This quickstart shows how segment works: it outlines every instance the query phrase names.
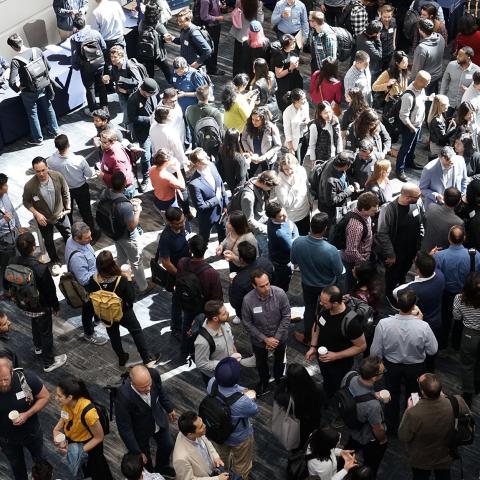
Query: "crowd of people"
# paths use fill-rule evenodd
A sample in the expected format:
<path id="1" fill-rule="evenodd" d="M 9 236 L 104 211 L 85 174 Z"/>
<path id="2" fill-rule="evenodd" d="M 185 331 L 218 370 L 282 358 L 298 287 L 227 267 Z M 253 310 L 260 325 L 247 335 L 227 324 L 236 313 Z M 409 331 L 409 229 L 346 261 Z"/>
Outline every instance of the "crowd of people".
<path id="1" fill-rule="evenodd" d="M 272 432 L 288 451 L 289 479 L 376 478 L 390 438 L 397 436 L 406 446 L 413 479 L 451 479 L 456 427 L 472 420 L 470 408 L 480 389 L 480 234 L 477 226 L 480 209 L 480 21 L 468 12 L 459 19 L 457 38 L 449 39 L 442 9 L 435 1 L 319 0 L 277 0 L 271 7 L 272 37 L 265 32 L 264 6 L 260 0 L 198 0 L 173 16 L 165 0 L 137 0 L 138 36 L 136 57 L 128 58 L 123 30 L 124 12 L 116 0 L 96 0 L 92 25 L 87 25 L 88 0 L 54 0 L 60 38 L 70 38 L 72 68 L 80 71 L 87 98 L 85 114 L 92 117 L 99 161 L 94 168 L 71 150 L 69 137 L 61 132 L 51 101 L 54 90 L 41 49 L 27 47 L 20 36 L 12 33 L 7 42 L 16 54 L 10 64 L 0 62 L 10 86 L 20 94 L 29 120 L 32 146 L 44 143 L 37 107 L 46 110 L 47 134 L 55 137 L 55 154 L 32 158 L 32 178 L 24 185 L 23 206 L 31 212 L 50 262 L 38 257 L 35 236 L 21 223 L 8 195 L 8 177 L 0 172 L 0 256 L 4 301 L 13 301 L 31 321 L 33 347 L 46 375 L 69 362 L 66 353 L 56 354 L 52 324 L 61 304 L 53 277 L 61 275 L 59 287 L 68 305 L 80 309 L 84 341 L 100 347 L 109 341 L 121 367 L 128 367 L 129 355 L 123 348 L 119 327 L 127 328 L 143 363 L 128 369 L 121 386 L 114 390 L 115 422 L 126 451 L 120 467 L 127 480 L 174 478 L 185 480 L 214 477 L 218 480 L 250 478 L 256 456 L 254 434 L 258 403 L 274 397 Z M 38 374 L 20 368 L 22 353 L 9 350 L 7 342 L 0 352 L 0 449 L 9 461 L 15 480 L 28 480 L 24 449 L 34 460 L 32 479 L 52 479 L 52 468 L 43 453 L 43 434 L 38 420 L 51 396 Z M 102 445 L 110 429 L 107 409 L 92 397 L 84 379 L 64 376 L 53 392 L 61 411 L 50 436 L 73 478 L 113 479 Z M 171 294 L 171 336 L 178 341 L 181 361 L 195 362 L 206 396 L 195 400 L 199 409 L 176 414 L 175 400 L 163 386 L 157 368 L 159 353 L 151 350 L 132 305 L 157 284 Z M 445 392 L 436 369 L 436 357 L 448 358 L 460 350 L 461 392 Z M 163 227 L 147 279 L 140 218 L 156 218 Z M 293 317 L 288 293 L 294 271 L 300 272 L 304 318 Z M 228 262 L 228 298 L 219 272 L 205 258 L 209 243 L 215 241 L 215 256 Z M 233 77 L 219 68 L 218 55 L 233 36 Z M 257 368 L 257 385 L 240 386 L 241 370 Z M 297 420 L 294 438 L 275 428 L 275 421 Z M 8 341 L 9 320 L 7 310 L 0 312 L 0 339 Z M 119 102 L 122 120 L 118 125 L 110 121 L 111 101 Z M 239 348 L 233 333 L 241 327 L 252 345 Z M 302 364 L 290 361 L 288 342 L 305 356 Z M 93 246 L 103 235 L 114 248 L 96 252 Z M 142 209 L 141 193 L 153 194 L 153 209 Z M 91 181 L 102 183 L 102 194 L 93 199 L 89 190 Z M 178 435 L 173 443 L 168 423 L 178 422 Z M 54 243 L 54 229 L 62 235 L 65 249 Z M 310 374 L 306 362 L 316 362 L 320 373 Z M 429 162 L 423 165 L 415 155 L 422 149 Z M 172 21 L 178 22 L 179 35 L 169 32 Z M 177 45 L 180 52 L 172 61 L 168 53 Z M 221 36 L 222 27 L 231 24 L 230 36 Z M 150 442 L 156 442 L 155 461 L 150 450 Z M 109 338 L 95 326 L 102 322 Z M 227 298 L 236 315 L 230 319 Z M 417 183 L 412 170 L 421 171 Z"/>

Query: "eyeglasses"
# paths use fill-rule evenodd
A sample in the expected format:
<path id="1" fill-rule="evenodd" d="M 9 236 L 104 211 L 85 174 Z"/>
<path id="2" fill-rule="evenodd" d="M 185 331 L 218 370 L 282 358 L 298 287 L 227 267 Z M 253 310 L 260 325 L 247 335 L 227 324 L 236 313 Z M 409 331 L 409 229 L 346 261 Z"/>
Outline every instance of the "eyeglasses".
<path id="1" fill-rule="evenodd" d="M 387 370 L 388 371 L 385 367 L 384 370 L 380 372 L 378 372 L 376 376 L 383 376 L 386 372 L 387 374 Z"/>

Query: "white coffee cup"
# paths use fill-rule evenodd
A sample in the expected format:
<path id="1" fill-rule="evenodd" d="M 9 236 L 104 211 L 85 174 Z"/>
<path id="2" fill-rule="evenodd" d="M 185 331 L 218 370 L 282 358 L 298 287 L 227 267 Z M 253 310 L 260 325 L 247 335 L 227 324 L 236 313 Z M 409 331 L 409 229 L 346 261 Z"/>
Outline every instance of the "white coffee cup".
<path id="1" fill-rule="evenodd" d="M 13 422 L 19 418 L 20 414 L 18 411 L 14 410 L 12 411 L 10 411 L 9 415 L 8 413 L 8 418 Z"/>
<path id="2" fill-rule="evenodd" d="M 256 399 L 256 392 L 253 390 L 248 390 L 243 393 L 248 397 L 252 399 Z"/>
<path id="3" fill-rule="evenodd" d="M 65 447 L 66 442 L 66 438 L 65 434 L 62 433 L 58 433 L 54 438 L 54 442 L 58 447 L 63 448 Z"/>
<path id="4" fill-rule="evenodd" d="M 379 392 L 379 395 L 383 403 L 387 403 L 391 400 L 391 396 L 389 391 L 385 389 L 384 389 Z"/>
<path id="5" fill-rule="evenodd" d="M 232 354 L 231 357 L 235 359 L 236 359 L 239 363 L 242 358 L 242 355 L 240 353 L 236 352 Z"/>
<path id="6" fill-rule="evenodd" d="M 125 273 L 129 273 L 131 270 L 131 268 L 129 264 L 122 264 L 121 267 L 121 272 Z"/>
<path id="7" fill-rule="evenodd" d="M 290 56 L 290 62 L 291 64 L 295 64 L 298 63 L 299 59 L 299 57 L 295 56 Z"/>
<path id="8" fill-rule="evenodd" d="M 291 14 L 291 9 L 292 11 L 291 7 L 287 6 L 284 8 L 284 12 L 288 13 L 288 16 L 292 15 Z"/>
<path id="9" fill-rule="evenodd" d="M 328 349 L 326 347 L 322 346 L 318 348 L 318 351 L 319 355 L 324 355 L 328 353 Z"/>
<path id="10" fill-rule="evenodd" d="M 229 275 L 230 282 L 231 280 L 232 282 L 234 278 L 235 278 L 237 274 L 237 272 L 231 272 Z"/>

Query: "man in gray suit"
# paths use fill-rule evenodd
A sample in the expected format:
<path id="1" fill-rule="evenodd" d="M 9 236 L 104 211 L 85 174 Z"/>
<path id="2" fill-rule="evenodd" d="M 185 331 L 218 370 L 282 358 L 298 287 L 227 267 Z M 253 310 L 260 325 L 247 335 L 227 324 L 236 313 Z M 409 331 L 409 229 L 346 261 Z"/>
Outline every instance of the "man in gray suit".
<path id="1" fill-rule="evenodd" d="M 464 195 L 467 185 L 467 173 L 464 159 L 456 154 L 452 147 L 447 146 L 442 149 L 438 158 L 431 161 L 425 166 L 422 172 L 419 185 L 424 201 L 425 209 L 432 203 L 436 203 L 442 205 L 445 203 L 443 194 L 444 190 L 450 187 L 455 187 Z"/>

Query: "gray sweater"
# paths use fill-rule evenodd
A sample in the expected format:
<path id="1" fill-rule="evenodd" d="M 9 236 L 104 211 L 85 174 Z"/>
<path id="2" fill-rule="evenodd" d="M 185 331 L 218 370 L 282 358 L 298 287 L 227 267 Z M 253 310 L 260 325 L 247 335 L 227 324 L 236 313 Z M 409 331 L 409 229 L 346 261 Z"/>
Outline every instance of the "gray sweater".
<path id="1" fill-rule="evenodd" d="M 267 218 L 265 212 L 265 206 L 266 192 L 254 185 L 256 178 L 251 180 L 252 189 L 246 188 L 241 200 L 241 208 L 247 219 L 249 226 L 254 234 L 258 234 L 260 233 L 267 234 L 267 225 L 266 227 Z"/>
<path id="2" fill-rule="evenodd" d="M 446 95 L 449 98 L 450 106 L 455 108 L 460 105 L 464 90 L 460 87 L 468 87 L 472 84 L 474 72 L 480 70 L 480 67 L 473 63 L 471 63 L 465 70 L 456 60 L 449 62 L 449 63 L 443 75 L 440 90 L 440 94 Z"/>
<path id="3" fill-rule="evenodd" d="M 445 48 L 446 47 L 444 38 L 439 34 L 434 32 L 430 36 L 423 39 L 415 49 L 410 79 L 414 79 L 420 70 L 424 70 L 431 74 L 431 82 L 437 81 L 442 77 L 443 67 L 443 59 Z"/>

